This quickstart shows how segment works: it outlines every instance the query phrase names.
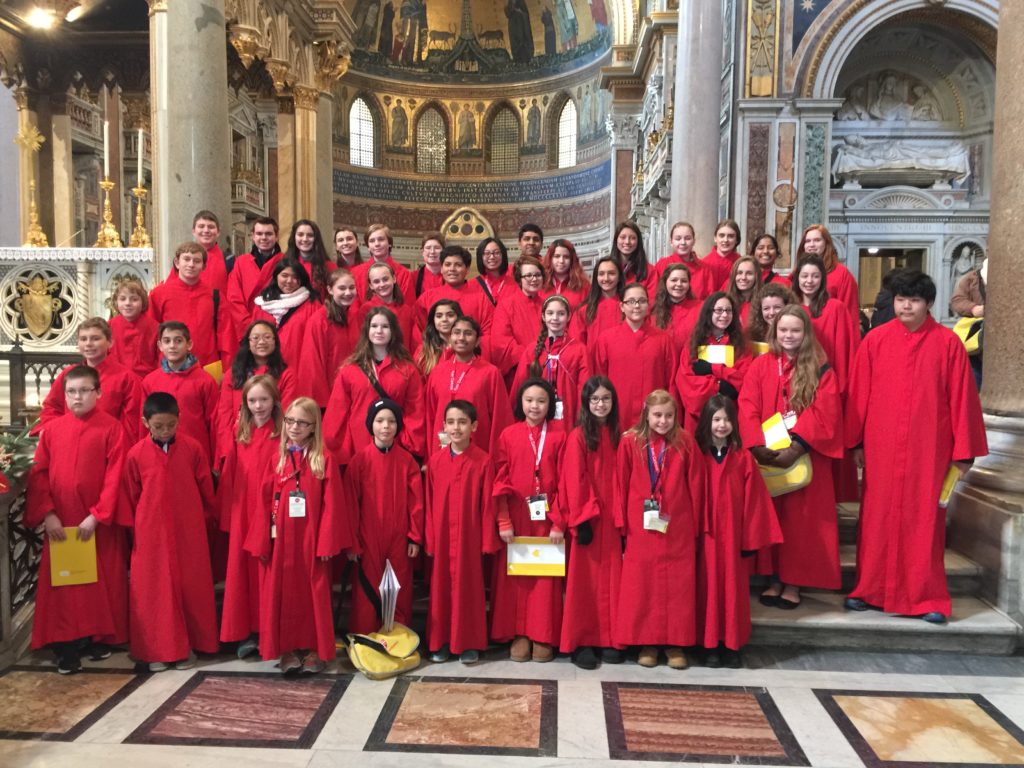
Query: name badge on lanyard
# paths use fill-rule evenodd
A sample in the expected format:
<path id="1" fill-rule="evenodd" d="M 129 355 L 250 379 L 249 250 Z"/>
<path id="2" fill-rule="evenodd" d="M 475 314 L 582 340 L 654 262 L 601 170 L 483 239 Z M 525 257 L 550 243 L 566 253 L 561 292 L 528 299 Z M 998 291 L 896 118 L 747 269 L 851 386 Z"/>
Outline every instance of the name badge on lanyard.
<path id="1" fill-rule="evenodd" d="M 555 403 L 555 407 L 554 420 L 564 420 L 564 403 L 560 398 L 556 397 Z"/>
<path id="2" fill-rule="evenodd" d="M 644 529 L 666 534 L 669 522 L 669 516 L 667 512 L 662 510 L 658 498 L 658 492 L 661 482 L 667 445 L 662 446 L 656 460 L 650 442 L 646 449 L 646 456 L 648 465 L 651 496 L 643 502 L 643 519 Z"/>
<path id="3" fill-rule="evenodd" d="M 306 498 L 304 492 L 299 490 L 294 490 L 289 493 L 288 504 L 288 510 L 289 518 L 306 518 Z"/>
<path id="4" fill-rule="evenodd" d="M 666 533 L 669 521 L 661 516 L 660 505 L 656 499 L 646 499 L 644 502 L 644 511 L 643 526 L 645 530 L 649 530 L 661 533 Z"/>
<path id="5" fill-rule="evenodd" d="M 545 421 L 542 427 L 539 444 L 534 439 L 532 431 L 528 432 L 529 437 L 535 458 L 534 475 L 534 494 L 526 498 L 531 521 L 543 521 L 547 519 L 547 514 L 550 509 L 547 494 L 541 492 L 540 479 L 540 467 L 546 440 L 547 426 Z"/>
<path id="6" fill-rule="evenodd" d="M 527 497 L 526 501 L 528 506 L 531 521 L 543 521 L 547 519 L 547 514 L 549 510 L 548 500 L 546 494 L 538 494 L 538 495 Z"/>

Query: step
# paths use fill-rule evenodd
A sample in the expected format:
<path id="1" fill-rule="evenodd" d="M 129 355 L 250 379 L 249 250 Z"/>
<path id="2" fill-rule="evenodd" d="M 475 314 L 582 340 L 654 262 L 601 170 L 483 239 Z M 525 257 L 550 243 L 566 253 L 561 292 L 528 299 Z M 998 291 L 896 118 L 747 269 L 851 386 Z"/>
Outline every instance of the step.
<path id="1" fill-rule="evenodd" d="M 1017 647 L 1020 627 L 1006 615 L 978 598 L 965 596 L 952 597 L 952 617 L 946 625 L 933 625 L 916 618 L 890 616 L 877 611 L 854 612 L 843 609 L 844 594 L 807 592 L 803 595 L 801 606 L 791 612 L 759 605 L 755 596 L 751 602 L 753 632 L 750 643 L 754 645 L 909 651 L 965 652 L 986 655 L 1011 655 Z"/>
<path id="2" fill-rule="evenodd" d="M 859 508 L 860 506 L 858 502 L 845 502 L 837 505 L 837 512 L 839 528 L 840 543 L 844 545 L 847 544 L 856 544 L 857 538 L 857 525 L 859 518 Z"/>
<path id="3" fill-rule="evenodd" d="M 963 555 L 947 548 L 944 554 L 944 561 L 948 587 L 951 596 L 972 596 L 978 593 L 982 571 L 981 566 Z M 842 575 L 842 592 L 848 592 L 853 588 L 856 574 L 856 546 L 852 544 L 840 544 L 840 560 Z"/>

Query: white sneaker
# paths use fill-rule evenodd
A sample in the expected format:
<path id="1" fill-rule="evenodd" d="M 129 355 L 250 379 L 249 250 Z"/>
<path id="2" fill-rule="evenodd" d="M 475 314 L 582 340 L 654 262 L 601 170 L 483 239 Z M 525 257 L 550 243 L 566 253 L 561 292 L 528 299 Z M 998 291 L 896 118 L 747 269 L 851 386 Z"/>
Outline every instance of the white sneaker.
<path id="1" fill-rule="evenodd" d="M 191 651 L 186 659 L 174 663 L 174 668 L 177 670 L 187 670 L 195 667 L 197 660 L 196 655 Z"/>
<path id="2" fill-rule="evenodd" d="M 169 667 L 168 663 L 160 662 L 151 662 L 147 665 L 150 672 L 161 672 L 166 671 Z"/>

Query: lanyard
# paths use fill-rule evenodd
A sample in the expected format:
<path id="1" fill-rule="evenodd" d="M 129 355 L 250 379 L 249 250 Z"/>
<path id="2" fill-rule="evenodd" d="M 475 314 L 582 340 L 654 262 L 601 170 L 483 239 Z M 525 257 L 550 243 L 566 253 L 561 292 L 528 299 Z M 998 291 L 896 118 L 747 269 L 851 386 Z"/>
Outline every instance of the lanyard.
<path id="1" fill-rule="evenodd" d="M 778 357 L 777 361 L 781 395 L 783 399 L 784 409 L 781 413 L 785 414 L 791 412 L 790 401 L 790 392 L 789 392 L 792 375 L 791 371 L 788 376 L 784 374 L 783 364 L 783 354 Z"/>
<path id="2" fill-rule="evenodd" d="M 293 471 L 294 471 L 292 478 L 295 483 L 296 490 L 298 490 L 299 486 L 300 469 L 295 458 L 297 451 L 293 451 L 289 447 L 288 452 Z"/>
<path id="3" fill-rule="evenodd" d="M 452 369 L 450 373 L 450 394 L 454 395 L 458 390 L 467 374 L 472 364 L 472 360 L 467 366 L 466 370 L 464 370 L 456 382 L 455 371 L 458 364 L 457 360 L 453 359 L 452 365 Z"/>
<path id="4" fill-rule="evenodd" d="M 534 475 L 534 480 L 535 494 L 540 495 L 540 467 L 546 440 L 547 428 L 546 420 L 542 426 L 539 443 L 535 440 L 532 431 L 528 427 L 528 435 L 535 458 Z"/>
<path id="5" fill-rule="evenodd" d="M 485 275 L 484 279 L 493 297 L 497 298 L 505 287 L 506 283 L 504 276 L 497 278 L 496 282 L 492 283 L 490 276 Z"/>
<path id="6" fill-rule="evenodd" d="M 555 382 L 560 362 L 560 353 L 555 353 L 551 351 L 555 348 L 564 337 L 561 338 L 549 337 L 548 342 L 548 350 L 545 365 L 545 378 L 555 389 Z"/>
<path id="7" fill-rule="evenodd" d="M 657 461 L 655 461 L 653 451 L 649 441 L 646 449 L 650 486 L 652 499 L 656 496 L 657 490 L 661 483 L 665 458 L 665 454 L 667 445 L 667 440 L 660 449 Z"/>

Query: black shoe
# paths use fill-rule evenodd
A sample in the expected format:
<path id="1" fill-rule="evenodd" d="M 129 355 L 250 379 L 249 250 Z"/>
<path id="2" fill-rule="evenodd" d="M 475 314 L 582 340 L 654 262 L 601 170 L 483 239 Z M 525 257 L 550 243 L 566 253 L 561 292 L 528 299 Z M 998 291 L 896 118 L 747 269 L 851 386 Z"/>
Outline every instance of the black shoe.
<path id="1" fill-rule="evenodd" d="M 860 612 L 869 610 L 871 607 L 863 599 L 852 597 L 847 597 L 844 602 L 844 608 L 848 610 L 856 611 Z"/>
<path id="2" fill-rule="evenodd" d="M 797 608 L 801 605 L 801 601 L 794 601 L 781 597 L 777 597 L 776 607 L 786 610 L 793 610 Z"/>
<path id="3" fill-rule="evenodd" d="M 91 661 L 100 661 L 109 658 L 112 654 L 112 650 L 110 646 L 104 643 L 90 643 L 86 648 L 84 652 Z"/>
<path id="4" fill-rule="evenodd" d="M 79 655 L 75 652 L 69 651 L 60 656 L 57 667 L 57 672 L 62 675 L 68 675 L 77 673 L 82 669 Z"/>
<path id="5" fill-rule="evenodd" d="M 780 598 L 779 595 L 773 595 L 761 594 L 759 597 L 759 603 L 764 606 L 769 607 L 776 607 Z"/>
<path id="6" fill-rule="evenodd" d="M 585 670 L 595 670 L 598 666 L 598 658 L 594 651 L 594 649 L 588 646 L 580 647 L 573 655 L 572 658 L 573 663 L 578 667 Z"/>
<path id="7" fill-rule="evenodd" d="M 602 648 L 600 654 L 602 663 L 613 664 L 622 664 L 624 659 L 622 650 L 614 648 Z"/>
<path id="8" fill-rule="evenodd" d="M 717 669 L 722 667 L 722 659 L 717 648 L 707 650 L 704 659 L 704 666 Z"/>
<path id="9" fill-rule="evenodd" d="M 739 651 L 726 648 L 721 653 L 723 667 L 733 669 L 739 669 L 743 667 L 742 657 Z"/>

